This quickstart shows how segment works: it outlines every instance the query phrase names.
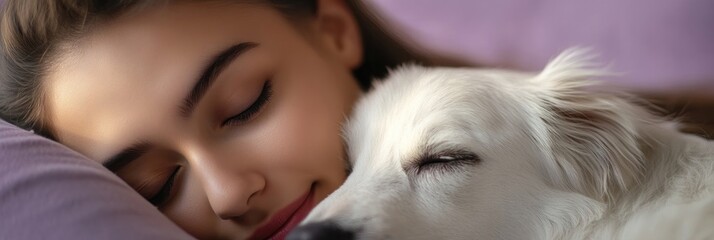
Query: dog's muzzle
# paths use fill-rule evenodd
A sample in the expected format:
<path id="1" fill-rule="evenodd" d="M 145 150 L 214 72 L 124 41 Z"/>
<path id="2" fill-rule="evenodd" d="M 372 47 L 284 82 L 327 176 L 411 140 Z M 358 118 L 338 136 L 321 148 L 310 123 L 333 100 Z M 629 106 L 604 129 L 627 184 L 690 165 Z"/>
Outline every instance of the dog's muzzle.
<path id="1" fill-rule="evenodd" d="M 316 222 L 307 224 L 299 227 L 295 229 L 287 236 L 286 240 L 350 240 L 355 239 L 355 233 L 351 231 L 342 228 L 334 222 L 326 221 L 322 222 Z"/>

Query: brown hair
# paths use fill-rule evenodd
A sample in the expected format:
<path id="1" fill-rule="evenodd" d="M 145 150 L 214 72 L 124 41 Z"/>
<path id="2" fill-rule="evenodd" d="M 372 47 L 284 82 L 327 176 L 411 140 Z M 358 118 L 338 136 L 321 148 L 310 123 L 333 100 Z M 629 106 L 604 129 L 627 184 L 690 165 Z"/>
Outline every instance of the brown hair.
<path id="1" fill-rule="evenodd" d="M 54 139 L 52 131 L 44 105 L 45 93 L 42 78 L 52 66 L 52 61 L 56 59 L 62 50 L 62 46 L 72 42 L 95 27 L 124 13 L 158 4 L 164 4 L 172 0 L 7 0 L 3 7 L 0 25 L 0 118 L 28 130 L 32 130 L 43 136 Z M 369 88 L 372 79 L 383 77 L 389 69 L 405 62 L 417 62 L 430 65 L 436 62 L 407 48 L 405 44 L 386 32 L 380 23 L 380 19 L 373 15 L 361 1 L 346 0 L 352 10 L 362 32 L 364 49 L 364 63 L 353 72 L 363 89 Z M 303 17 L 313 15 L 318 8 L 316 0 L 254 0 L 246 2 L 268 4 L 276 8 L 288 17 Z"/>

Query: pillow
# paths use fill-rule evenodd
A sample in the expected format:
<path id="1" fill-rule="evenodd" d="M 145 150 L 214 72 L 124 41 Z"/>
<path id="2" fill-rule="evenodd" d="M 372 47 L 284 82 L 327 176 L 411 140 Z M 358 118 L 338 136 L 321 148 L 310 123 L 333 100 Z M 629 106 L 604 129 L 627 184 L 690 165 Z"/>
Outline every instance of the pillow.
<path id="1" fill-rule="evenodd" d="M 97 163 L 89 160 L 59 144 L 15 127 L 0 119 L 0 239 L 65 239 L 69 240 L 86 239 L 194 239 L 164 216 L 154 207 L 115 175 Z"/>

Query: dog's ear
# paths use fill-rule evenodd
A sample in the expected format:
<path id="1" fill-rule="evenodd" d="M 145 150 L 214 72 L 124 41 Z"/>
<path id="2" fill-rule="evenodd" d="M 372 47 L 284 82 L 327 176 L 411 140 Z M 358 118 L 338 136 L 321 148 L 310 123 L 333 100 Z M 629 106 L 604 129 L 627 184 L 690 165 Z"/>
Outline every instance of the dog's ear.
<path id="1" fill-rule="evenodd" d="M 592 64 L 587 50 L 577 49 L 569 49 L 550 62 L 543 71 L 533 79 L 538 90 L 534 98 L 539 99 L 538 110 L 541 119 L 538 129 L 542 133 L 534 138 L 541 147 L 547 151 L 546 168 L 554 183 L 577 191 L 597 199 L 608 201 L 625 190 L 642 177 L 643 156 L 640 126 L 649 121 L 647 111 L 631 102 L 629 97 L 623 94 L 596 89 L 597 79 L 610 74 Z"/>

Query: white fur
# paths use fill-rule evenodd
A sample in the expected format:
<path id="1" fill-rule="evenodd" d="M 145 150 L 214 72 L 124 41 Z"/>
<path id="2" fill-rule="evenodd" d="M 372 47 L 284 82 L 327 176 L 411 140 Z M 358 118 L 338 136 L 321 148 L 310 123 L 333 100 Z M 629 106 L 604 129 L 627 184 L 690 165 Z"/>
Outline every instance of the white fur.
<path id="1" fill-rule="evenodd" d="M 380 82 L 358 104 L 344 131 L 353 168 L 345 184 L 319 205 L 304 222 L 331 221 L 343 228 L 354 231 L 359 239 L 714 239 L 714 144 L 703 139 L 679 133 L 674 123 L 649 113 L 625 94 L 599 89 L 595 80 L 607 73 L 588 64 L 585 51 L 570 49 L 554 59 L 538 74 L 491 69 L 403 67 L 391 73 L 386 81 Z M 448 160 L 472 152 L 481 159 Z M 419 167 L 424 160 L 441 158 L 445 161 Z"/>

